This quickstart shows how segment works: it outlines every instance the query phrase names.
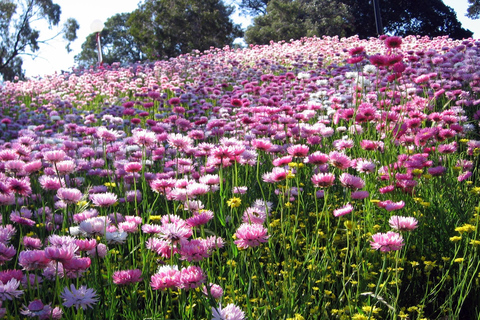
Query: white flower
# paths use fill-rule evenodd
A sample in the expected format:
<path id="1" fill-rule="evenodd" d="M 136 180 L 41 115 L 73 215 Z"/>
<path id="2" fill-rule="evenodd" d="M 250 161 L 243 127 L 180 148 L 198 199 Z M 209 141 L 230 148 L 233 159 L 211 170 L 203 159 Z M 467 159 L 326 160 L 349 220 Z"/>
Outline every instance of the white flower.
<path id="1" fill-rule="evenodd" d="M 125 243 L 126 239 L 128 235 L 127 233 L 122 231 L 123 232 L 107 232 L 106 235 L 106 239 L 108 244 L 121 244 Z"/>

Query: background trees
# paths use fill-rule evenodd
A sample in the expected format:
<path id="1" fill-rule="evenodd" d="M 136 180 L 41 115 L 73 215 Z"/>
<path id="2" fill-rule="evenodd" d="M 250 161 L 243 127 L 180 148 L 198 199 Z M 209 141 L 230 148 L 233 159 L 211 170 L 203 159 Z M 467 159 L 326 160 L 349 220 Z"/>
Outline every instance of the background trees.
<path id="1" fill-rule="evenodd" d="M 40 39 L 40 32 L 36 29 L 32 27 L 32 22 L 39 20 L 43 20 L 47 21 L 50 27 L 58 25 L 60 21 L 61 7 L 50 0 L 0 0 L 0 36 L 1 40 L 0 47 L 0 77 L 4 80 L 13 80 L 15 76 L 23 78 L 22 61 L 20 55 L 27 54 L 28 50 L 32 54 L 39 50 L 39 43 L 44 42 Z M 76 32 L 79 26 L 75 19 L 69 18 L 65 24 L 61 33 L 66 40 L 70 42 L 76 39 Z M 66 50 L 70 50 L 68 44 Z"/>
<path id="2" fill-rule="evenodd" d="M 127 23 L 132 13 L 121 13 L 113 16 L 106 20 L 104 28 L 101 32 L 101 38 L 103 61 L 109 64 L 116 62 L 125 63 L 144 60 L 146 56 L 142 51 L 139 44 L 129 31 L 129 27 Z M 93 33 L 88 36 L 86 40 L 82 45 L 82 51 L 74 57 L 80 66 L 86 66 L 95 65 L 98 59 L 97 50 L 96 35 Z"/>
<path id="3" fill-rule="evenodd" d="M 348 36 L 357 35 L 361 38 L 366 38 L 377 35 L 372 0 L 279 0 L 261 1 L 262 4 L 267 2 L 266 7 L 258 7 L 259 1 L 242 0 L 240 4 L 244 12 L 250 11 L 260 13 L 254 20 L 253 25 L 246 29 L 246 43 L 267 43 L 271 40 L 287 40 L 304 36 L 321 35 L 331 35 Z M 453 38 L 467 38 L 471 36 L 471 32 L 461 27 L 461 23 L 457 20 L 455 12 L 440 0 L 424 0 L 420 1 L 404 0 L 380 0 L 381 16 L 385 33 L 403 36 L 412 34 L 433 36 L 448 35 Z M 480 0 L 468 0 L 472 2 L 477 2 Z M 284 32 L 274 32 L 279 29 Z M 475 8 L 473 3 L 470 8 Z M 252 7 L 247 7 L 252 3 Z M 266 14 L 261 14 L 264 10 Z"/>
<path id="4" fill-rule="evenodd" d="M 267 44 L 271 40 L 276 41 L 283 40 L 296 39 L 307 36 L 335 35 L 344 36 L 353 31 L 353 16 L 348 7 L 344 4 L 337 1 L 327 0 L 271 0 L 266 7 L 266 14 L 255 17 L 253 25 L 246 29 L 245 40 L 248 43 L 261 44 Z"/>

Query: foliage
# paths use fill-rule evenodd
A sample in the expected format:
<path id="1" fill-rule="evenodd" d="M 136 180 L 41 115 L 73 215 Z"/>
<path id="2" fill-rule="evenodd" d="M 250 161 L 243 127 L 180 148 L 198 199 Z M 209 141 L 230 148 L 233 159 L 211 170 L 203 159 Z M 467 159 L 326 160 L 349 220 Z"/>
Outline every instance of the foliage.
<path id="1" fill-rule="evenodd" d="M 473 33 L 461 27 L 461 23 L 457 20 L 456 15 L 453 9 L 445 5 L 442 0 L 429 0 L 421 1 L 401 0 L 395 1 L 379 0 L 382 22 L 385 34 L 393 34 L 401 36 L 410 35 L 427 35 L 431 37 L 446 35 L 456 39 L 469 38 Z M 348 35 L 358 35 L 362 38 L 366 38 L 372 36 L 377 36 L 372 0 L 342 0 L 355 14 L 354 31 Z"/>
<path id="2" fill-rule="evenodd" d="M 480 0 L 468 0 L 469 5 L 466 16 L 472 19 L 479 19 L 480 17 Z"/>
<path id="3" fill-rule="evenodd" d="M 245 40 L 247 43 L 266 44 L 273 41 L 296 39 L 306 36 L 337 35 L 343 36 L 347 34 L 347 30 L 352 27 L 349 22 L 353 19 L 346 6 L 338 1 L 322 0 L 307 1 L 305 0 L 294 1 L 288 0 L 273 0 L 268 3 L 265 15 L 260 15 L 254 18 L 254 22 L 252 26 L 248 28 L 245 34 Z"/>
<path id="4" fill-rule="evenodd" d="M 34 21 L 43 20 L 47 21 L 50 27 L 57 26 L 60 21 L 61 9 L 59 5 L 54 3 L 50 0 L 23 0 L 19 1 L 5 0 L 0 0 L 0 11 L 2 14 L 0 17 L 0 35 L 1 39 L 0 50 L 0 75 L 5 80 L 12 80 L 16 76 L 23 78 L 22 64 L 22 60 L 19 56 L 23 54 L 32 54 L 39 50 L 39 44 L 45 41 L 39 40 L 40 32 L 31 26 Z M 63 29 L 64 37 L 69 43 L 66 50 L 69 50 L 69 44 L 76 39 L 76 31 L 79 27 L 75 19 L 69 18 L 65 24 Z"/>
<path id="5" fill-rule="evenodd" d="M 336 1 L 316 0 L 270 0 L 265 8 L 265 13 L 254 18 L 253 23 L 246 31 L 246 43 L 265 44 L 271 41 L 297 39 L 303 36 L 321 35 L 328 35 L 348 36 L 359 35 L 361 39 L 377 35 L 372 0 L 340 0 Z M 401 36 L 410 35 L 427 35 L 432 37 L 446 35 L 456 39 L 468 38 L 472 35 L 470 31 L 463 29 L 453 10 L 440 0 L 415 1 L 407 0 L 394 1 L 380 0 L 381 17 L 385 34 L 393 34 Z M 258 2 L 242 1 L 241 6 L 251 5 L 250 9 L 255 12 L 262 13 L 254 7 Z"/>
<path id="6" fill-rule="evenodd" d="M 131 13 L 123 13 L 112 16 L 106 20 L 104 28 L 101 32 L 101 43 L 103 59 L 103 62 L 110 64 L 115 62 L 126 63 L 144 60 L 145 56 L 142 52 L 139 44 L 130 33 L 127 22 L 130 17 Z M 95 65 L 97 62 L 97 48 L 96 35 L 93 33 L 88 36 L 86 40 L 82 45 L 82 50 L 75 58 L 76 62 L 81 66 L 86 66 Z"/>
<path id="7" fill-rule="evenodd" d="M 226 45 L 231 45 L 236 38 L 242 35 L 240 27 L 234 24 L 230 18 L 234 7 L 226 6 L 220 0 L 206 0 L 202 1 L 190 0 L 180 0 L 176 1 L 166 0 L 155 1 L 148 0 L 143 3 L 132 13 L 128 22 L 131 34 L 149 59 L 156 59 L 166 57 L 172 57 L 195 50 L 203 51 L 213 47 L 222 47 Z"/>
<path id="8" fill-rule="evenodd" d="M 239 4 L 238 3 L 239 7 L 244 13 L 252 15 L 266 14 L 267 12 L 267 7 L 270 0 L 241 0 Z"/>

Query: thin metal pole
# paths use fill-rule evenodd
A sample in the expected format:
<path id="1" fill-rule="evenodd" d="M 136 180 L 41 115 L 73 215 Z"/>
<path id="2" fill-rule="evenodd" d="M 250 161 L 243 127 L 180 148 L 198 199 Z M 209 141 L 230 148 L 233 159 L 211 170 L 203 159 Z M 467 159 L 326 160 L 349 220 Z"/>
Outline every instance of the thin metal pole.
<path id="1" fill-rule="evenodd" d="M 383 28 L 380 11 L 379 0 L 373 0 L 374 12 L 375 17 L 376 29 L 378 35 L 382 35 L 383 33 Z"/>
<path id="2" fill-rule="evenodd" d="M 100 32 L 97 32 L 96 37 L 97 43 L 98 59 L 98 63 L 100 67 L 103 63 L 103 60 L 101 47 L 100 36 Z"/>

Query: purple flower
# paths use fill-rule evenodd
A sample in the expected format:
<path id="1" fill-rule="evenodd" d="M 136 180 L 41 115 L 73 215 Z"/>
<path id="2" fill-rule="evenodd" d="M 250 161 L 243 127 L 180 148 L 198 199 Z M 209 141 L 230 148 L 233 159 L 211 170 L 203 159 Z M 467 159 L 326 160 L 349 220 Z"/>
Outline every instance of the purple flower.
<path id="1" fill-rule="evenodd" d="M 78 311 L 79 307 L 85 310 L 87 307 L 93 309 L 93 305 L 98 301 L 95 289 L 87 288 L 86 286 L 82 286 L 77 290 L 72 283 L 69 290 L 66 286 L 60 296 L 66 301 L 62 304 L 67 307 L 75 306 Z"/>
<path id="2" fill-rule="evenodd" d="M 21 282 L 16 279 L 12 278 L 8 282 L 4 283 L 0 280 L 0 301 L 11 300 L 15 299 L 13 298 L 18 298 L 23 294 L 23 290 L 18 290 L 20 283 Z"/>

